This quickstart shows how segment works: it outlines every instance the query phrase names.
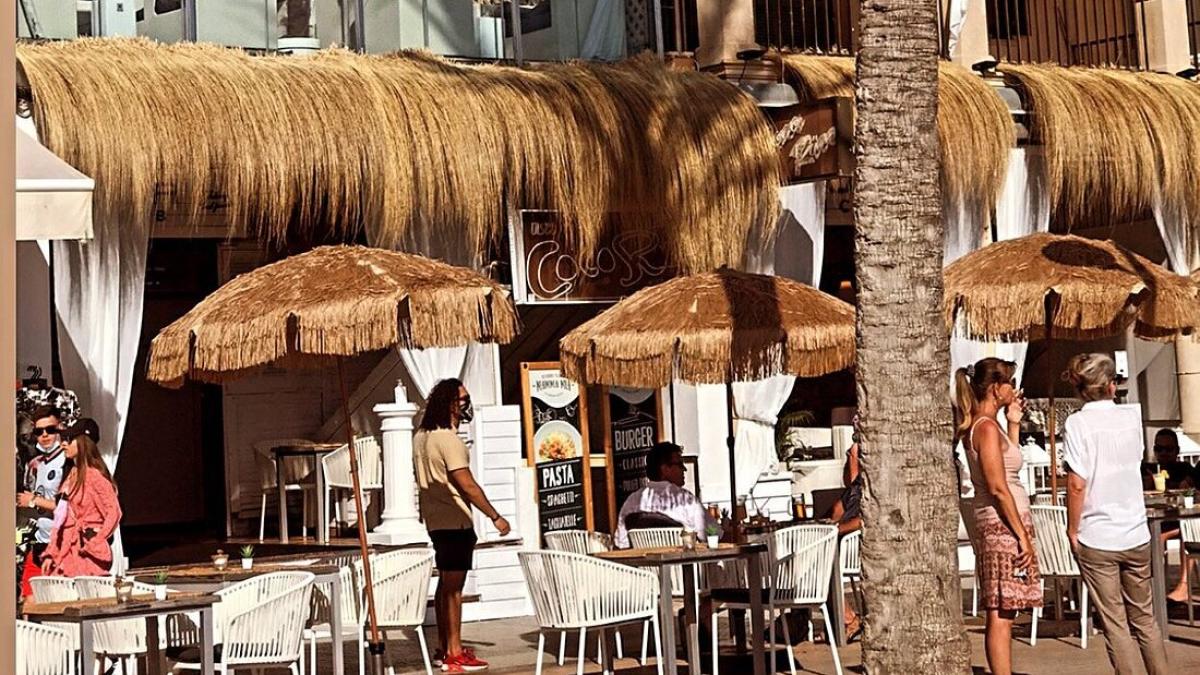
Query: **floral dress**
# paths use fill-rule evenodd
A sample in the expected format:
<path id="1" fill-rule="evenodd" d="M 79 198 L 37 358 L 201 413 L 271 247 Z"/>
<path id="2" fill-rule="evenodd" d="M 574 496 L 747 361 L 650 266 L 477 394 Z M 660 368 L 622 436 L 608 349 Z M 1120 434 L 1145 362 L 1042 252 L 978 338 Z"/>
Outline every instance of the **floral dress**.
<path id="1" fill-rule="evenodd" d="M 982 418 L 975 422 L 964 446 L 974 489 L 974 515 L 976 522 L 976 540 L 974 544 L 981 605 L 986 609 L 1006 611 L 1026 610 L 1042 606 L 1042 592 L 1036 552 L 1032 552 L 1032 561 L 1024 576 L 1017 576 L 1020 572 L 1013 563 L 1019 551 L 1017 539 L 998 512 L 996 501 L 989 492 L 978 451 L 973 442 L 973 431 L 982 422 L 999 425 L 994 419 Z M 1001 437 L 1006 441 L 1003 459 L 1008 487 L 1025 528 L 1033 542 L 1034 532 L 1028 496 L 1019 479 L 1019 474 L 1024 462 L 1020 448 L 1001 430 Z"/>

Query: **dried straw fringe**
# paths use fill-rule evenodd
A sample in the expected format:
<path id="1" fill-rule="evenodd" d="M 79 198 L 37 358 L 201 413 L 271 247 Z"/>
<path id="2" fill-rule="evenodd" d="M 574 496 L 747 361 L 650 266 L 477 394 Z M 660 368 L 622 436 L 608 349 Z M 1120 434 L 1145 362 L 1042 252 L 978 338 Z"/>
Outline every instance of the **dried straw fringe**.
<path id="1" fill-rule="evenodd" d="M 787 280 L 724 270 L 677 279 L 639 292 L 566 335 L 560 342 L 561 359 L 566 375 L 584 382 L 637 387 L 666 386 L 673 376 L 697 384 L 752 380 L 785 373 L 801 376 L 816 376 L 848 367 L 854 360 L 854 307 L 807 286 Z"/>
<path id="2" fill-rule="evenodd" d="M 1090 215 L 1126 219 L 1153 207 L 1157 201 L 1175 207 L 1192 223 L 1200 220 L 1200 86 L 1177 77 L 1162 74 L 1049 66 L 1005 65 L 1000 69 L 1021 83 L 1033 112 L 1033 140 L 1045 146 L 1048 187 L 1051 200 L 1072 223 Z"/>
<path id="3" fill-rule="evenodd" d="M 955 261 L 945 269 L 944 317 L 949 328 L 957 325 L 963 336 L 985 340 L 1022 341 L 1045 337 L 1044 303 L 1048 295 L 1059 296 L 1053 328 L 1056 337 L 1075 339 L 1092 339 L 1119 334 L 1132 324 L 1138 337 L 1152 340 L 1168 340 L 1192 333 L 1200 324 L 1200 303 L 1196 284 L 1109 241 L 1092 240 L 1068 235 L 1037 234 L 991 245 Z M 999 279 L 995 270 L 1006 271 Z"/>
<path id="4" fill-rule="evenodd" d="M 148 379 L 170 386 L 180 386 L 185 377 L 210 382 L 225 382 L 272 363 L 298 366 L 395 346 L 410 348 L 449 347 L 476 341 L 506 343 L 520 330 L 515 309 L 498 284 L 472 272 L 416 256 L 359 247 L 321 247 L 241 276 L 226 285 L 165 329 L 152 341 Z"/>
<path id="5" fill-rule="evenodd" d="M 194 222 L 212 194 L 225 195 L 230 224 L 247 224 L 272 241 L 284 241 L 293 227 L 329 226 L 349 236 L 364 227 L 379 246 L 412 248 L 417 241 L 441 240 L 482 252 L 504 226 L 508 207 L 560 210 L 576 243 L 586 254 L 604 234 L 607 214 L 617 212 L 615 227 L 660 231 L 675 262 L 686 271 L 740 264 L 752 226 L 775 222 L 779 173 L 772 133 L 752 100 L 712 76 L 668 70 L 651 58 L 635 59 L 617 66 L 575 63 L 523 68 L 454 65 L 424 53 L 366 56 L 331 50 L 309 59 L 258 57 L 210 45 L 153 43 L 147 40 L 83 39 L 68 42 L 18 46 L 18 58 L 33 92 L 35 119 L 46 145 L 97 180 L 97 216 L 145 226 L 156 203 L 169 202 Z"/>
<path id="6" fill-rule="evenodd" d="M 989 207 L 995 204 L 1003 187 L 1010 151 L 1015 145 L 1015 133 L 1011 116 L 1005 103 L 987 83 L 966 69 L 948 62 L 940 62 L 939 67 L 939 105 L 938 126 L 942 156 L 942 183 L 946 199 L 952 204 L 981 203 Z M 804 55 L 786 55 L 783 59 L 787 70 L 801 90 L 801 96 L 807 100 L 855 96 L 855 63 L 853 58 Z"/>

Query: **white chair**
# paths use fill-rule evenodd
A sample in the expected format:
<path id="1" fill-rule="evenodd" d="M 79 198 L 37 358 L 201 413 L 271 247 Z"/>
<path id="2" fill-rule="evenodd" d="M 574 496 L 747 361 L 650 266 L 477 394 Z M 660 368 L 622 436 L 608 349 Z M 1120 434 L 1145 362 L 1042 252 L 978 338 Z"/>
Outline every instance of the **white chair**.
<path id="1" fill-rule="evenodd" d="M 654 573 L 581 554 L 563 551 L 523 551 L 518 554 L 540 628 L 535 674 L 540 675 L 543 667 L 546 631 L 580 630 L 577 674 L 582 675 L 587 629 L 616 627 L 623 624 L 651 621 L 657 650 L 661 654 L 661 645 L 657 614 L 658 602 L 658 579 Z M 658 673 L 663 673 L 662 660 L 657 659 Z"/>
<path id="2" fill-rule="evenodd" d="M 98 622 L 94 629 L 94 644 L 96 654 L 121 662 L 123 672 L 130 672 L 125 668 L 139 656 L 148 653 L 146 623 L 144 619 L 132 619 Z M 103 577 L 82 576 L 73 578 L 79 599 L 115 598 L 114 577 Z M 153 594 L 154 587 L 145 583 L 133 581 L 134 595 Z M 165 649 L 167 645 L 166 622 L 160 617 L 159 621 L 159 649 Z"/>
<path id="3" fill-rule="evenodd" d="M 1191 586 L 1200 580 L 1200 519 L 1193 518 L 1180 520 L 1181 553 L 1187 553 L 1188 578 L 1189 582 L 1186 590 L 1189 627 L 1194 625 L 1194 613 Z"/>
<path id="4" fill-rule="evenodd" d="M 957 546 L 960 583 L 963 578 L 970 577 L 972 581 L 972 616 L 978 616 L 979 583 L 977 574 L 975 544 L 977 540 L 977 532 L 972 498 L 964 498 L 959 501 L 960 520 L 958 546 Z"/>
<path id="5" fill-rule="evenodd" d="M 1035 549 L 1044 592 L 1046 578 L 1063 578 L 1072 583 L 1078 581 L 1082 589 L 1080 593 L 1080 647 L 1086 650 L 1089 630 L 1088 589 L 1082 578 L 1076 561 L 1072 552 L 1067 532 L 1067 507 L 1055 506 L 1031 506 L 1035 535 Z M 1042 608 L 1036 608 L 1033 614 L 1030 643 L 1036 646 L 1038 622 L 1042 614 Z"/>
<path id="6" fill-rule="evenodd" d="M 269 495 L 278 495 L 276 460 L 272 453 L 275 447 L 294 445 L 305 445 L 311 442 L 303 439 L 274 439 L 257 442 L 253 444 L 255 464 L 259 474 L 261 492 L 259 541 L 264 542 L 267 500 Z M 309 457 L 285 457 L 283 464 L 283 479 L 285 492 L 302 492 L 302 536 L 307 537 L 307 526 L 310 509 L 310 496 L 314 495 L 316 486 L 313 477 L 314 466 L 313 459 Z"/>
<path id="7" fill-rule="evenodd" d="M 595 553 L 614 550 L 615 546 L 612 536 L 606 533 L 581 530 L 564 530 L 544 534 L 547 549 L 565 551 L 588 555 Z M 648 653 L 649 623 L 645 622 L 643 626 L 642 647 L 640 665 L 645 665 Z M 560 641 L 557 664 L 561 666 L 565 663 L 565 655 L 567 631 L 560 633 Z M 624 658 L 623 643 L 620 632 L 616 632 L 615 637 L 617 658 Z"/>
<path id="8" fill-rule="evenodd" d="M 314 575 L 308 572 L 290 571 L 270 573 L 251 578 L 215 592 L 222 599 L 214 606 L 216 637 L 213 643 L 221 645 L 214 657 L 216 670 L 225 673 L 244 668 L 283 667 L 298 675 L 303 669 L 302 634 L 309 612 Z M 200 657 L 198 649 L 195 655 L 182 655 L 175 669 L 200 670 Z"/>
<path id="9" fill-rule="evenodd" d="M 74 675 L 74 649 L 71 644 L 71 636 L 64 630 L 52 626 L 16 620 L 15 663 L 15 675 Z"/>
<path id="10" fill-rule="evenodd" d="M 421 650 L 427 675 L 432 675 L 432 665 L 425 636 L 422 628 L 429 599 L 429 589 L 433 568 L 433 551 L 428 549 L 396 550 L 370 556 L 377 625 L 382 633 L 387 629 L 411 629 L 416 633 Z M 365 592 L 365 578 L 362 561 L 358 559 L 355 563 L 355 572 L 361 587 Z M 359 599 L 365 617 L 366 605 L 365 594 L 360 594 Z"/>
<path id="11" fill-rule="evenodd" d="M 78 600 L 79 596 L 73 578 L 50 576 L 39 576 L 29 580 L 34 600 L 39 603 L 60 602 L 70 602 Z M 52 626 L 64 631 L 70 636 L 72 650 L 79 650 L 79 625 L 74 623 L 64 623 L 46 622 L 42 625 Z"/>
<path id="12" fill-rule="evenodd" d="M 339 503 L 334 503 L 332 498 L 337 490 L 345 490 L 353 493 L 353 481 L 348 444 L 343 446 L 321 457 L 321 468 L 324 476 L 326 513 L 322 515 L 328 523 L 330 516 L 328 509 L 333 505 L 337 522 L 344 522 Z M 382 451 L 378 440 L 373 436 L 366 436 L 355 439 L 354 445 L 358 460 L 360 488 L 363 494 L 373 491 L 382 492 L 383 485 Z M 359 524 L 360 528 L 366 524 Z"/>
<path id="13" fill-rule="evenodd" d="M 861 531 L 856 531 L 843 536 L 840 542 L 839 568 L 842 581 L 850 583 L 852 594 L 859 603 L 860 607 L 864 606 L 862 595 L 857 583 L 861 578 L 860 546 L 861 542 Z"/>
<path id="14" fill-rule="evenodd" d="M 361 585 L 356 582 L 353 567 L 349 565 L 342 565 L 339 572 L 341 590 L 340 597 L 340 608 L 342 627 L 342 642 L 353 640 L 359 652 L 358 664 L 360 675 L 364 675 L 366 657 L 364 631 L 365 612 L 361 611 L 363 606 L 360 600 Z M 314 583 L 314 592 L 312 596 L 311 623 L 304 631 L 304 638 L 309 644 L 309 664 L 312 672 L 317 673 L 316 646 L 318 642 L 331 641 L 335 639 L 332 632 L 332 582 Z"/>
<path id="15" fill-rule="evenodd" d="M 796 675 L 795 660 L 786 613 L 791 610 L 801 608 L 820 609 L 824 620 L 826 632 L 836 671 L 840 675 L 842 670 L 826 602 L 834 567 L 838 533 L 836 525 L 797 525 L 776 531 L 770 539 L 770 564 L 764 578 L 769 588 L 757 591 L 766 593 L 769 623 L 769 639 L 774 645 L 776 612 L 784 616 L 782 623 L 791 674 Z M 727 608 L 750 609 L 749 593 L 756 591 L 750 590 L 737 594 L 744 596 L 722 600 Z"/>

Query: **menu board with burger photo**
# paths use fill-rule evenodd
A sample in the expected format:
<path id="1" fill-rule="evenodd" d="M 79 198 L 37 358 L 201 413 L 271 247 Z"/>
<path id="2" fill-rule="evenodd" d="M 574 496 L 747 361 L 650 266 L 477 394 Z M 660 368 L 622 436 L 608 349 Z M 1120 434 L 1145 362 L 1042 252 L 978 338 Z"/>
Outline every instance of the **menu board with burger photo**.
<path id="1" fill-rule="evenodd" d="M 523 417 L 526 446 L 530 463 L 535 469 L 535 483 L 541 532 L 592 528 L 590 466 L 587 439 L 587 421 L 586 398 L 577 383 L 563 376 L 557 362 L 521 363 Z"/>
<path id="2" fill-rule="evenodd" d="M 642 488 L 646 482 L 645 466 L 649 451 L 662 437 L 662 403 L 659 389 L 632 389 L 616 387 L 606 387 L 603 392 L 603 415 L 606 431 L 604 438 L 608 470 L 608 504 L 611 522 L 615 522 L 617 512 L 631 494 Z"/>

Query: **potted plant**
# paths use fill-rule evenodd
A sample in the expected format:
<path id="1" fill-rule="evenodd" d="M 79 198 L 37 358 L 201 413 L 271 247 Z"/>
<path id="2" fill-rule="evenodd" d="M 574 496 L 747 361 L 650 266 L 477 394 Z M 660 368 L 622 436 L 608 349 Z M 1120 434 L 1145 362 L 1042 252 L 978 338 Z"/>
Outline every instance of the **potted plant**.
<path id="1" fill-rule="evenodd" d="M 242 567 L 244 570 L 248 570 L 252 569 L 254 548 L 252 545 L 246 545 L 241 548 L 242 563 Z"/>
<path id="2" fill-rule="evenodd" d="M 708 524 L 705 529 L 707 546 L 711 549 L 716 549 L 719 545 L 719 540 L 720 530 L 718 526 L 714 524 Z"/>
<path id="3" fill-rule="evenodd" d="M 229 557 L 223 550 L 218 549 L 216 553 L 211 557 L 215 570 L 222 571 L 226 569 L 228 563 Z"/>
<path id="4" fill-rule="evenodd" d="M 1195 488 L 1189 488 L 1184 491 L 1183 498 L 1183 509 L 1190 509 L 1194 507 Z"/>
<path id="5" fill-rule="evenodd" d="M 168 574 L 165 569 L 157 572 L 155 576 L 155 583 L 154 596 L 157 601 L 165 600 L 167 596 L 167 589 L 166 585 Z"/>

